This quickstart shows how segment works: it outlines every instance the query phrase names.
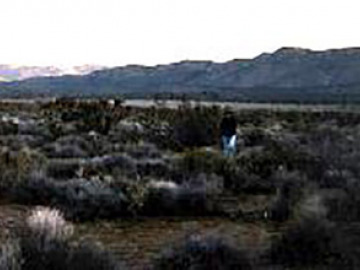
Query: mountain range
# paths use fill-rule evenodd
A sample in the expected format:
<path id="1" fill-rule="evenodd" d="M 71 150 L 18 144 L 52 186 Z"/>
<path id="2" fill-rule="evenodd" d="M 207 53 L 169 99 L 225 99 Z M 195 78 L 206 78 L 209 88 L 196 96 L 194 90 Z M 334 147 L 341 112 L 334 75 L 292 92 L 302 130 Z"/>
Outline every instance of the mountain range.
<path id="1" fill-rule="evenodd" d="M 84 75 L 92 72 L 96 70 L 100 70 L 106 68 L 99 65 L 86 65 L 69 67 L 65 68 L 61 68 L 52 66 L 28 66 L 6 65 L 0 65 L 0 81 L 6 82 L 18 80 L 22 80 L 34 77 L 59 76 L 68 74 L 77 75 Z"/>
<path id="2" fill-rule="evenodd" d="M 186 96 L 214 100 L 231 100 L 257 102 L 293 102 L 316 103 L 360 103 L 360 48 L 351 48 L 316 51 L 300 48 L 284 47 L 272 53 L 264 53 L 252 59 L 236 59 L 223 63 L 217 63 L 210 61 L 184 61 L 167 65 L 148 66 L 134 65 L 97 70 L 86 74 L 56 76 L 62 72 L 46 77 L 36 77 L 18 81 L 4 82 L 0 83 L 0 97 L 51 97 L 74 96 L 83 97 L 106 96 L 122 96 L 131 98 L 170 97 Z"/>

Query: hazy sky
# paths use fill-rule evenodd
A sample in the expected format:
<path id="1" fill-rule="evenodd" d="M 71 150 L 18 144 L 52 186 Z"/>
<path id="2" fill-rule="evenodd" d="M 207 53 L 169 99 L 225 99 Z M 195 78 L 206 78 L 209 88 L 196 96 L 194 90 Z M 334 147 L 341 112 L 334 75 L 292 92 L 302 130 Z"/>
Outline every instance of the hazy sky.
<path id="1" fill-rule="evenodd" d="M 97 64 L 110 66 L 132 64 L 157 65 L 183 60 L 210 60 L 222 62 L 237 58 L 251 58 L 263 52 L 271 52 L 283 46 L 291 46 L 320 49 L 360 46 L 360 1 L 356 0 L 191 0 L 0 0 L 0 28 L 2 36 L 0 44 L 0 63 L 7 64 L 34 65 L 59 65 L 66 66 L 88 64 Z"/>

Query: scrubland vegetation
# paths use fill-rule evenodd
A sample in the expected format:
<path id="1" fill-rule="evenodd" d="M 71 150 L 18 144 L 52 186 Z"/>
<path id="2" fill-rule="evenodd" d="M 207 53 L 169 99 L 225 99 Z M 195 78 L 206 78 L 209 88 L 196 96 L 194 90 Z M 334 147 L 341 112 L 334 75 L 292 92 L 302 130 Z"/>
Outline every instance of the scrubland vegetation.
<path id="1" fill-rule="evenodd" d="M 261 248 L 255 250 L 239 244 L 226 235 L 190 235 L 163 249 L 149 267 L 153 269 L 358 269 L 360 240 L 358 223 L 360 219 L 360 114 L 353 112 L 317 112 L 301 111 L 241 110 L 235 112 L 239 127 L 238 154 L 233 158 L 224 158 L 220 150 L 218 125 L 224 111 L 219 107 L 191 107 L 184 103 L 178 110 L 162 107 L 140 108 L 97 102 L 60 101 L 23 107 L 19 104 L 2 104 L 0 108 L 0 188 L 2 204 L 16 204 L 48 207 L 30 213 L 25 223 L 22 235 L 12 234 L 3 242 L 0 260 L 0 269 L 78 269 L 81 264 L 82 269 L 125 269 L 125 263 L 94 243 L 82 242 L 72 235 L 72 226 L 84 222 L 100 222 L 106 220 L 169 217 L 220 217 L 238 222 L 256 222 L 275 230 Z M 250 200 L 266 194 L 266 205 L 245 207 L 241 203 L 244 198 Z M 233 198 L 232 203 L 226 203 L 226 198 Z"/>

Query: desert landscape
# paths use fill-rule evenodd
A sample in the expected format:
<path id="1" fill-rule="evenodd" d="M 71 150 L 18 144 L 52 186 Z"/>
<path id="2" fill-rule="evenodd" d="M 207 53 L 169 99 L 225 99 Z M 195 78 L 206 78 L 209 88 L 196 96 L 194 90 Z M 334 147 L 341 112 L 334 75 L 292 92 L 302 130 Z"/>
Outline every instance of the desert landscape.
<path id="1" fill-rule="evenodd" d="M 0 3 L 0 270 L 360 270 L 360 66 L 360 1 L 216 0 L 13 0 Z"/>
<path id="2" fill-rule="evenodd" d="M 211 104 L 187 101 L 161 102 L 96 99 L 53 99 L 45 101 L 34 100 L 25 102 L 6 100 L 0 101 L 1 189 L 1 204 L 0 208 L 2 249 L 0 260 L 0 269 L 88 269 L 356 269 L 359 264 L 359 186 L 356 180 L 360 173 L 358 164 L 360 156 L 360 114 L 356 108 L 336 106 L 261 105 L 247 106 L 233 103 Z M 237 154 L 233 157 L 223 157 L 220 145 L 219 123 L 225 111 L 230 109 L 234 112 L 238 126 Z"/>

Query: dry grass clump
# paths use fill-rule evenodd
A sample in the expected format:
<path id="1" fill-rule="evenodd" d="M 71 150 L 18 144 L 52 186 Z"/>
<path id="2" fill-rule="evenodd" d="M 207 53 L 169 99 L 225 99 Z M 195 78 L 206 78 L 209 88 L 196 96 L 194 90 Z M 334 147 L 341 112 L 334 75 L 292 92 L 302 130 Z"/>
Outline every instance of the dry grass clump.
<path id="1" fill-rule="evenodd" d="M 62 213 L 57 209 L 53 209 L 45 207 L 38 207 L 32 210 L 26 221 L 28 227 L 30 228 L 31 232 L 37 235 L 45 235 L 53 239 L 66 239 L 71 237 L 74 229 L 72 225 L 66 222 Z"/>
<path id="2" fill-rule="evenodd" d="M 116 261 L 112 255 L 100 247 L 93 244 L 84 242 L 77 244 L 70 242 L 69 238 L 72 234 L 73 229 L 72 225 L 65 221 L 62 214 L 59 210 L 42 207 L 34 209 L 29 215 L 26 220 L 26 232 L 14 238 L 10 238 L 6 244 L 2 246 L 0 257 L 0 270 L 47 270 L 51 269 L 58 270 L 74 269 L 95 270 L 116 270 L 125 268 L 120 262 Z"/>

